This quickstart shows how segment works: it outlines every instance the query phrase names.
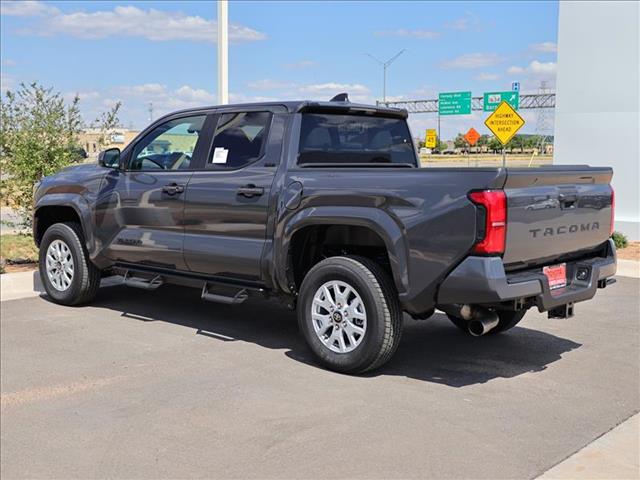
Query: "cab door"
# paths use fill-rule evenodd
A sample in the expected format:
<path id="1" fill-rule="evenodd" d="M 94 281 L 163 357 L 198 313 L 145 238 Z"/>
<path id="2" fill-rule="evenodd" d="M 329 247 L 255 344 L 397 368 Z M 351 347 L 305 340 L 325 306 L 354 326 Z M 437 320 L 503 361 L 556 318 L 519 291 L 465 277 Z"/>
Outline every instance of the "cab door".
<path id="1" fill-rule="evenodd" d="M 272 185 L 281 154 L 284 116 L 271 111 L 251 111 L 233 110 L 218 115 L 213 141 L 205 162 L 192 176 L 186 193 L 184 218 L 185 224 L 184 257 L 188 268 L 193 272 L 242 280 L 261 281 L 261 258 L 268 236 L 269 215 L 272 198 Z"/>
<path id="2" fill-rule="evenodd" d="M 154 127 L 131 148 L 124 171 L 115 172 L 110 180 L 114 183 L 111 198 L 105 207 L 112 210 L 112 214 L 101 218 L 110 220 L 98 230 L 104 233 L 112 232 L 105 241 L 108 245 L 106 255 L 115 261 L 180 270 L 187 270 L 183 255 L 184 227 L 184 203 L 186 190 L 196 164 L 207 154 L 208 142 L 202 138 L 208 121 L 206 113 L 172 118 Z"/>

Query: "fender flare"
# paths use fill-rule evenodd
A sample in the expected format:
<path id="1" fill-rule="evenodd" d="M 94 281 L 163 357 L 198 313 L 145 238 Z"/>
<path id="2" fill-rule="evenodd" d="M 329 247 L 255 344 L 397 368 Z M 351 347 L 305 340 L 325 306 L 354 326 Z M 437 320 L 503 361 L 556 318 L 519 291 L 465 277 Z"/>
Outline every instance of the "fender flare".
<path id="1" fill-rule="evenodd" d="M 34 219 L 37 215 L 39 210 L 44 207 L 65 207 L 72 208 L 75 212 L 79 219 L 85 239 L 85 245 L 89 253 L 93 252 L 94 248 L 94 240 L 93 231 L 91 227 L 91 214 L 90 209 L 81 195 L 77 194 L 59 193 L 52 193 L 41 197 L 37 202 L 34 208 Z M 36 222 L 33 222 L 34 233 L 34 238 L 36 238 L 35 234 Z"/>
<path id="2" fill-rule="evenodd" d="M 403 233 L 400 227 L 392 217 L 385 212 L 377 208 L 368 207 L 324 206 L 314 206 L 299 211 L 286 222 L 281 234 L 277 236 L 276 241 L 277 246 L 275 250 L 279 258 L 276 258 L 276 279 L 281 287 L 287 292 L 292 293 L 287 280 L 287 271 L 288 253 L 291 247 L 291 241 L 295 233 L 305 227 L 317 225 L 345 225 L 366 227 L 372 230 L 383 240 L 387 250 L 395 286 L 399 294 L 407 292 L 409 288 L 408 259 L 408 253 Z"/>

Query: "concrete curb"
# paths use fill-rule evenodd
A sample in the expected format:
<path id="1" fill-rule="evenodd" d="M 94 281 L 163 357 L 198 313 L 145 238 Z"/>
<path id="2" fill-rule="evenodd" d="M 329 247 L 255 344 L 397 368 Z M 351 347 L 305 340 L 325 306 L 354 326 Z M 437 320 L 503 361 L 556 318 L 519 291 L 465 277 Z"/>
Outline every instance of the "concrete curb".
<path id="1" fill-rule="evenodd" d="M 40 277 L 38 270 L 4 274 L 0 275 L 0 301 L 7 301 L 38 296 L 45 292 Z M 101 280 L 101 287 L 113 286 L 122 283 L 121 277 L 108 277 Z"/>
<path id="2" fill-rule="evenodd" d="M 598 438 L 568 458 L 547 471 L 538 478 L 543 479 L 603 479 L 607 478 L 614 479 L 636 479 L 640 470 L 640 450 L 639 446 L 640 430 L 640 415 L 636 414 L 624 422 Z"/>

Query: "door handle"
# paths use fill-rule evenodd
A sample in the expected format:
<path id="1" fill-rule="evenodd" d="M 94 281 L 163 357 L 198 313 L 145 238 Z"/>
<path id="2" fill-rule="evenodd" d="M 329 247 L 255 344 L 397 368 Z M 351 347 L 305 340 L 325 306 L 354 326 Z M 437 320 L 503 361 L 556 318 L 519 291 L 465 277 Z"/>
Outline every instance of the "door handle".
<path id="1" fill-rule="evenodd" d="M 261 196 L 264 192 L 264 187 L 257 187 L 253 184 L 249 184 L 241 187 L 237 189 L 237 194 L 249 198 L 256 196 Z"/>
<path id="2" fill-rule="evenodd" d="M 169 195 L 173 195 L 178 194 L 184 192 L 184 186 L 176 184 L 177 183 L 171 183 L 173 184 L 169 184 L 162 187 L 163 192 L 168 194 Z"/>

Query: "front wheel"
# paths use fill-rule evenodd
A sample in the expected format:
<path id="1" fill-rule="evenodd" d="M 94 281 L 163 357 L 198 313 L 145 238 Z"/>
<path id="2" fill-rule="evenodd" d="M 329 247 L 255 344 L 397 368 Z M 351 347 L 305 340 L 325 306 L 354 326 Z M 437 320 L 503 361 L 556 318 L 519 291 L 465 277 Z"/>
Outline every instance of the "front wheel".
<path id="1" fill-rule="evenodd" d="M 366 258 L 355 257 L 332 257 L 320 262 L 311 269 L 302 282 L 298 304 L 298 317 L 299 327 L 307 343 L 320 362 L 329 369 L 345 373 L 360 373 L 378 368 L 389 360 L 397 348 L 402 334 L 402 313 L 396 291 L 387 273 L 376 263 Z"/>
<path id="2" fill-rule="evenodd" d="M 44 234 L 40 243 L 39 258 L 39 269 L 41 278 L 47 294 L 54 302 L 65 305 L 75 305 L 91 301 L 95 296 L 100 283 L 101 271 L 90 261 L 83 243 L 83 235 L 79 223 L 57 223 L 49 227 Z"/>

